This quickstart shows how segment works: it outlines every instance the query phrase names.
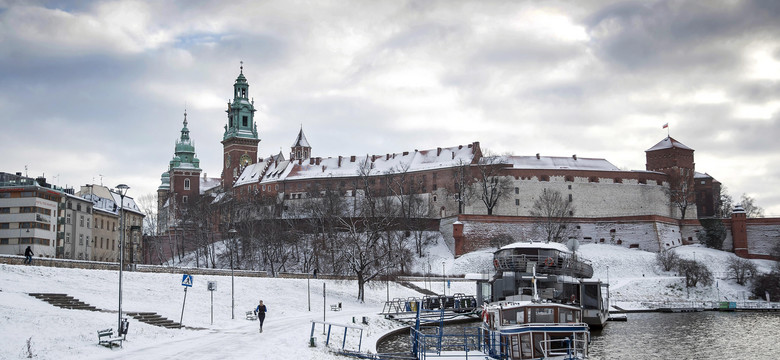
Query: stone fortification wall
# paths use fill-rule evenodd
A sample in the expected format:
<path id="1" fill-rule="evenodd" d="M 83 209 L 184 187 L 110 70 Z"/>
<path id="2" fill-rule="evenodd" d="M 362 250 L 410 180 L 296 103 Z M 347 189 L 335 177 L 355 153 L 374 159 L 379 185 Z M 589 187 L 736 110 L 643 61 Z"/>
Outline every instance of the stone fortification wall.
<path id="1" fill-rule="evenodd" d="M 780 241 L 780 218 L 751 218 L 747 220 L 747 228 L 748 250 L 749 254 L 758 258 L 767 258 L 772 252 L 773 247 Z M 727 229 L 731 229 L 727 225 Z"/>
<path id="2" fill-rule="evenodd" d="M 641 216 L 639 217 L 609 218 L 586 219 L 578 218 L 568 225 L 576 228 L 572 234 L 581 244 L 598 243 L 612 244 L 654 252 L 681 245 L 683 241 L 680 232 L 675 220 L 667 218 L 654 216 Z M 462 243 L 462 247 L 456 246 L 460 250 L 458 255 L 481 249 L 501 246 L 514 241 L 541 240 L 542 236 L 535 231 L 536 218 L 526 217 L 487 216 L 475 215 L 461 215 L 458 220 L 463 223 L 463 237 L 454 241 Z"/>
<path id="3" fill-rule="evenodd" d="M 545 188 L 559 191 L 565 199 L 570 199 L 575 210 L 575 217 L 596 218 L 601 217 L 656 216 L 680 218 L 679 209 L 670 205 L 667 193 L 668 183 L 654 179 L 640 179 L 609 177 L 610 174 L 600 174 L 604 177 L 562 175 L 545 177 L 537 176 L 513 178 L 513 184 L 509 195 L 500 201 L 494 211 L 494 215 L 518 216 L 529 216 L 534 203 Z M 478 199 L 467 205 L 465 213 L 483 215 L 487 213 L 484 205 Z M 694 205 L 686 211 L 686 218 L 696 218 L 696 209 Z"/>

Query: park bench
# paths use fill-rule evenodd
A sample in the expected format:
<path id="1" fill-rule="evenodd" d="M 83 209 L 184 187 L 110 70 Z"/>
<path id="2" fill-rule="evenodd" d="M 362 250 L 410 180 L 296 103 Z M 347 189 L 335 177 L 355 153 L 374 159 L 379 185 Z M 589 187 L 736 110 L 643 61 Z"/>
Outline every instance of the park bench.
<path id="1" fill-rule="evenodd" d="M 129 322 L 124 318 L 121 322 L 118 334 L 114 337 L 114 331 L 110 328 L 97 331 L 98 337 L 98 344 L 111 348 L 115 345 L 122 347 L 123 341 L 126 340 L 126 336 L 129 326 Z"/>
<path id="2" fill-rule="evenodd" d="M 257 320 L 257 315 L 253 312 L 255 311 L 247 311 L 246 314 L 246 319 L 249 320 Z"/>

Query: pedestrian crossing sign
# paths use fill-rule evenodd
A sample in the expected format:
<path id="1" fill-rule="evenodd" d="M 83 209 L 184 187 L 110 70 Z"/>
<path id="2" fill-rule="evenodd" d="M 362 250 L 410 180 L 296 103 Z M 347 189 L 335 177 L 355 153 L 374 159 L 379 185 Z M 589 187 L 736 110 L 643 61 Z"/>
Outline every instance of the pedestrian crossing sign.
<path id="1" fill-rule="evenodd" d="M 192 281 L 192 276 L 188 274 L 184 274 L 182 280 L 182 285 L 188 287 L 192 287 L 193 279 Z"/>

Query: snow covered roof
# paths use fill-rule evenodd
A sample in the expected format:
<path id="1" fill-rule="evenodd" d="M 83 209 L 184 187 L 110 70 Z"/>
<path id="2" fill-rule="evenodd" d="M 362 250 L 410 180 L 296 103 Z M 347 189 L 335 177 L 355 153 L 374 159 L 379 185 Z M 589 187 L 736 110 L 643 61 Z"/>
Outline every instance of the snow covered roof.
<path id="1" fill-rule="evenodd" d="M 236 181 L 235 180 L 234 186 L 238 186 L 247 184 L 252 183 L 258 183 L 266 162 L 259 162 L 247 166 Z"/>
<path id="2" fill-rule="evenodd" d="M 511 156 L 507 159 L 515 169 L 562 169 L 585 170 L 618 171 L 621 170 L 605 159 L 590 158 L 564 157 L 527 156 L 526 156 Z"/>
<path id="3" fill-rule="evenodd" d="M 667 137 L 646 151 L 653 151 L 672 148 L 677 148 L 694 151 L 694 150 L 681 143 L 675 139 L 670 137 Z"/>
<path id="4" fill-rule="evenodd" d="M 316 159 L 301 162 L 295 161 L 274 161 L 267 159 L 262 162 L 246 168 L 237 181 L 235 187 L 256 181 L 257 175 L 262 174 L 261 183 L 289 180 L 336 177 L 353 177 L 358 175 L 361 164 L 366 164 L 370 167 L 369 175 L 379 175 L 394 171 L 401 172 L 405 171 L 410 172 L 451 167 L 461 164 L 470 164 L 474 157 L 474 145 L 469 145 L 419 151 L 379 155 L 352 156 L 332 158 Z M 267 169 L 263 172 L 262 170 L 267 164 Z"/>
<path id="5" fill-rule="evenodd" d="M 200 178 L 200 194 L 204 194 L 205 192 L 218 186 L 222 183 L 220 178 L 209 178 L 204 176 Z"/>
<path id="6" fill-rule="evenodd" d="M 519 248 L 528 249 L 544 249 L 555 250 L 566 253 L 572 252 L 564 244 L 551 242 L 548 243 L 544 242 L 517 242 L 504 246 L 497 251 L 508 249 L 521 249 Z"/>

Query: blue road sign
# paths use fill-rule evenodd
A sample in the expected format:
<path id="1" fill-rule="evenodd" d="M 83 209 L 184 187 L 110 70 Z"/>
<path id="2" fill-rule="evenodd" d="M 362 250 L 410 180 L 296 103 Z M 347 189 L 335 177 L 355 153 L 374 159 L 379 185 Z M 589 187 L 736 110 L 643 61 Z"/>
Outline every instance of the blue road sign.
<path id="1" fill-rule="evenodd" d="M 182 285 L 188 287 L 192 287 L 193 281 L 192 276 L 188 274 L 184 274 L 182 280 Z"/>

